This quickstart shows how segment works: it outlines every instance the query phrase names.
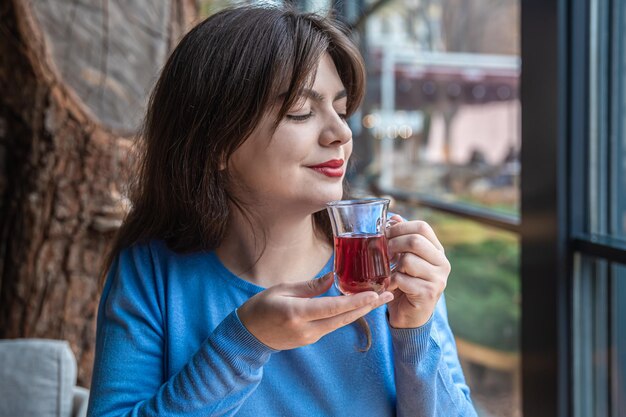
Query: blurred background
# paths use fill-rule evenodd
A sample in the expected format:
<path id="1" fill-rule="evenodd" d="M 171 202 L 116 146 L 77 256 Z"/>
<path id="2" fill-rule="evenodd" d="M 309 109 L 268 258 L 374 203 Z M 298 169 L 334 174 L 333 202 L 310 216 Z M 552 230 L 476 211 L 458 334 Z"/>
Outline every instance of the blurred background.
<path id="1" fill-rule="evenodd" d="M 301 10 L 333 14 L 350 28 L 368 66 L 365 102 L 349 122 L 354 135 L 355 148 L 348 179 L 353 196 L 382 195 L 392 199 L 392 210 L 407 218 L 427 220 L 438 233 L 453 267 L 445 297 L 461 360 L 477 409 L 482 417 L 578 416 L 616 417 L 626 414 L 624 383 L 626 332 L 624 321 L 626 238 L 626 141 L 623 135 L 626 7 L 616 0 L 543 0 L 291 0 Z M 78 385 L 89 386 L 93 353 L 100 264 L 107 245 L 128 209 L 124 193 L 133 139 L 158 72 L 177 41 L 195 22 L 232 4 L 269 2 L 213 0 L 136 0 L 129 2 L 84 0 L 8 1 L 0 6 L 0 338 L 47 338 L 67 340 L 78 361 Z"/>
<path id="2" fill-rule="evenodd" d="M 355 150 L 348 179 L 353 196 L 387 195 L 395 202 L 391 209 L 409 219 L 423 219 L 431 223 L 445 247 L 453 269 L 446 292 L 450 322 L 456 336 L 462 362 L 481 416 L 520 416 L 520 309 L 519 238 L 512 230 L 519 223 L 521 123 L 521 110 L 518 90 L 520 71 L 520 6 L 518 0 L 398 0 L 393 1 L 347 1 L 334 3 L 335 14 L 353 29 L 353 36 L 362 51 L 367 67 L 367 93 L 360 109 L 349 121 L 354 134 Z M 303 9 L 325 13 L 334 5 L 324 1 L 293 2 Z M 207 15 L 232 2 L 202 1 L 201 14 Z M 476 217 L 450 214 L 450 210 L 439 210 L 440 204 L 446 207 L 479 213 Z M 493 215 L 507 227 L 499 227 L 481 222 L 482 217 Z"/>

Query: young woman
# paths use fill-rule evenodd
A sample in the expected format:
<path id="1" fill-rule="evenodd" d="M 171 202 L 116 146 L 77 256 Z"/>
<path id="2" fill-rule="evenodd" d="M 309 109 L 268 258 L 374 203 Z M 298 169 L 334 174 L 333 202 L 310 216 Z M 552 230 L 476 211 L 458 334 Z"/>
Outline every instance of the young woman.
<path id="1" fill-rule="evenodd" d="M 365 73 L 360 53 L 335 21 L 276 7 L 247 7 L 225 10 L 203 21 L 186 35 L 165 65 L 151 98 L 141 138 L 141 164 L 132 199 L 132 208 L 117 236 L 105 269 L 107 274 L 99 311 L 96 354 L 89 408 L 90 416 L 433 416 L 475 416 L 458 359 L 442 294 L 451 267 L 433 230 L 423 221 L 403 221 L 389 228 L 389 251 L 401 255 L 388 292 L 341 296 L 332 285 L 332 236 L 325 203 L 343 198 L 342 182 L 353 146 L 352 135 L 345 119 L 357 109 L 363 96 Z"/>

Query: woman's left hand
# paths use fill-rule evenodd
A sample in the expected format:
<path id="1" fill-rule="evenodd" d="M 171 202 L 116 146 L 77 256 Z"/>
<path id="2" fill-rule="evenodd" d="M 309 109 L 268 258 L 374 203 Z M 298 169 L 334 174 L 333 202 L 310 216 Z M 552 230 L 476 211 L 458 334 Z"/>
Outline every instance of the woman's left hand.
<path id="1" fill-rule="evenodd" d="M 405 221 L 399 216 L 394 216 L 390 219 L 398 222 L 387 229 L 389 257 L 398 256 L 397 268 L 392 274 L 388 291 L 394 292 L 394 299 L 388 305 L 389 318 L 391 326 L 395 328 L 415 328 L 424 325 L 431 317 L 438 301 L 445 288 L 451 268 L 450 264 L 444 253 L 444 249 L 430 225 L 423 221 Z"/>

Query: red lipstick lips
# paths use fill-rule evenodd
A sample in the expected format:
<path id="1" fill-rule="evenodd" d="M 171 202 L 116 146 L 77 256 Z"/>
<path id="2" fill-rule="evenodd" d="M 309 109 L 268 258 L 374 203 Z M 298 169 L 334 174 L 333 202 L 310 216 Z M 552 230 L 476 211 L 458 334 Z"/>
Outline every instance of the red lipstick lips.
<path id="1" fill-rule="evenodd" d="M 307 166 L 310 168 L 317 172 L 318 172 L 328 177 L 334 177 L 332 178 L 342 177 L 344 172 L 342 168 L 344 161 L 343 159 L 333 159 L 314 166 Z"/>

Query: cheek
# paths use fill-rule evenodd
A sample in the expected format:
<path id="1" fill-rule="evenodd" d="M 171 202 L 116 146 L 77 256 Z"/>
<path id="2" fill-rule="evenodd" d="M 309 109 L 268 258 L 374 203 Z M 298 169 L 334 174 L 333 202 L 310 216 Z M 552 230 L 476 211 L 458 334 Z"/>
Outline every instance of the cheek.
<path id="1" fill-rule="evenodd" d="M 317 143 L 317 133 L 312 129 L 301 126 L 285 126 L 277 130 L 270 145 L 266 151 L 272 155 L 275 155 L 277 161 L 282 161 L 286 163 L 292 163 L 305 162 L 311 157 L 315 150 Z"/>
<path id="2" fill-rule="evenodd" d="M 347 162 L 351 156 L 353 148 L 354 141 L 352 140 L 349 141 L 349 142 L 344 145 L 345 158 Z"/>

